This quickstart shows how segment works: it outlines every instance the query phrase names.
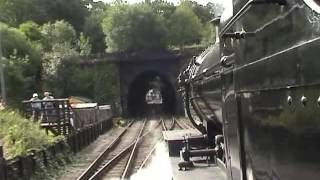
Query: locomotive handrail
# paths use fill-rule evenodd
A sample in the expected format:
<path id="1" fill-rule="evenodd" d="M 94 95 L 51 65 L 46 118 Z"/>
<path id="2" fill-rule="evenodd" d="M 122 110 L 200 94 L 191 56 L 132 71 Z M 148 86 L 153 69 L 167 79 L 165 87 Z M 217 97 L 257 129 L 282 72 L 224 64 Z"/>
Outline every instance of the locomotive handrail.
<path id="1" fill-rule="evenodd" d="M 205 128 L 201 122 L 201 124 L 197 124 L 193 118 L 190 110 L 190 105 L 189 90 L 190 86 L 191 85 L 187 84 L 185 86 L 185 106 L 187 115 L 191 122 L 194 127 L 199 130 L 202 134 L 206 134 L 207 132 Z M 196 109 L 195 108 L 196 113 L 198 113 Z M 201 118 L 200 115 L 199 117 Z"/>
<path id="2" fill-rule="evenodd" d="M 200 81 L 204 79 L 205 78 L 211 77 L 214 76 L 219 76 L 220 72 L 219 69 L 215 70 L 215 68 L 221 66 L 219 65 L 215 65 L 213 66 L 212 66 L 203 70 L 203 72 L 197 75 L 195 75 L 191 77 L 188 78 L 190 79 L 187 79 L 186 83 L 194 82 L 196 81 Z"/>
<path id="3" fill-rule="evenodd" d="M 245 14 L 249 9 L 252 5 L 256 5 L 265 4 L 275 3 L 280 5 L 284 5 L 286 4 L 286 0 L 249 0 L 237 13 L 237 14 L 233 16 L 229 22 L 224 26 L 219 35 L 221 37 L 223 37 L 227 30 L 229 30 L 231 26 L 233 26 L 235 22 Z"/>
<path id="4" fill-rule="evenodd" d="M 255 32 L 251 32 L 239 31 L 241 32 L 227 33 L 223 34 L 222 37 L 225 38 L 230 38 L 241 39 L 245 39 L 247 37 L 253 36 L 257 33 Z"/>

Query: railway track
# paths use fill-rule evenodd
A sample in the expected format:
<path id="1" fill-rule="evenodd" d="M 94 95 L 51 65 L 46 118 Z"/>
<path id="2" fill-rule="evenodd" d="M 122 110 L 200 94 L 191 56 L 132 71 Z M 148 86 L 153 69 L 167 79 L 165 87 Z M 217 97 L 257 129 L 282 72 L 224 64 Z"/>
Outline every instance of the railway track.
<path id="1" fill-rule="evenodd" d="M 175 122 L 177 126 L 181 129 L 195 129 L 195 127 L 194 127 L 188 123 L 184 120 L 178 119 L 180 120 L 175 119 Z"/>
<path id="2" fill-rule="evenodd" d="M 99 179 L 129 179 L 131 175 L 135 173 L 140 169 L 144 167 L 148 162 L 154 150 L 157 143 L 162 137 L 162 128 L 169 129 L 173 129 L 175 123 L 173 118 L 168 128 L 165 122 L 168 120 L 161 119 L 160 121 L 148 120 L 133 122 L 129 123 L 129 124 L 123 131 L 106 149 L 87 169 L 78 179 L 79 180 L 88 179 L 92 180 Z"/>
<path id="3" fill-rule="evenodd" d="M 128 151 L 132 148 L 134 143 L 138 136 L 139 132 L 143 129 L 146 122 L 146 120 L 142 121 L 134 121 L 130 122 L 128 126 L 121 132 L 119 136 L 117 136 L 111 144 L 99 155 L 97 159 L 95 159 L 91 165 L 83 172 L 81 176 L 77 178 L 78 180 L 93 179 L 99 179 L 105 170 L 107 169 L 106 166 L 109 167 L 115 160 L 119 160 L 121 156 L 118 155 L 118 152 L 123 152 L 120 154 L 123 154 Z"/>
<path id="4" fill-rule="evenodd" d="M 173 130 L 175 128 L 176 120 L 173 116 L 170 120 L 170 124 L 168 127 L 166 121 L 167 123 L 168 119 L 165 119 L 161 118 L 162 127 L 164 131 Z"/>
<path id="5" fill-rule="evenodd" d="M 156 128 L 155 131 L 148 136 L 148 140 L 146 140 L 142 143 L 145 143 L 143 147 L 141 148 L 140 149 L 141 153 L 139 154 L 140 156 L 136 162 L 137 164 L 137 166 L 135 166 L 135 172 L 137 172 L 141 170 L 149 161 L 151 156 L 155 150 L 156 148 L 157 142 L 158 142 L 163 138 L 162 133 L 163 129 L 164 131 L 173 130 L 175 126 L 175 119 L 172 117 L 170 121 L 170 123 L 168 127 L 167 122 L 169 119 L 165 118 L 161 118 L 157 126 L 158 127 L 161 125 L 162 128 Z M 151 144 L 150 142 L 153 138 L 153 142 Z"/>

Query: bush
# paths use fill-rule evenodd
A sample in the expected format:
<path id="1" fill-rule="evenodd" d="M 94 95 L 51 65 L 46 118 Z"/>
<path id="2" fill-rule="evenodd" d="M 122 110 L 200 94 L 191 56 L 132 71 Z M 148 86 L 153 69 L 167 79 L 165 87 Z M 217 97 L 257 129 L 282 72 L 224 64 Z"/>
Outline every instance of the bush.
<path id="1" fill-rule="evenodd" d="M 39 124 L 26 119 L 22 117 L 19 113 L 12 111 L 0 111 L 0 145 L 4 146 L 5 158 L 11 158 L 20 155 L 25 155 L 28 151 L 33 150 L 40 149 L 52 144 L 56 141 L 62 137 L 60 136 L 55 137 L 52 135 L 47 135 L 44 130 L 40 128 Z"/>

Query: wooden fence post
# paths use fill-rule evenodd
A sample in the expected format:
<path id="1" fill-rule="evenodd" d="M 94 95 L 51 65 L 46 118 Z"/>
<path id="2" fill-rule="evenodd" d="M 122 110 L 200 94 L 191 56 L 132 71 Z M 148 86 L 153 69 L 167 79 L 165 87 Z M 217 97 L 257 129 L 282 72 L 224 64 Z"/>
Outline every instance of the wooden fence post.
<path id="1" fill-rule="evenodd" d="M 6 180 L 6 160 L 4 158 L 3 152 L 3 148 L 4 147 L 0 146 L 0 180 Z"/>

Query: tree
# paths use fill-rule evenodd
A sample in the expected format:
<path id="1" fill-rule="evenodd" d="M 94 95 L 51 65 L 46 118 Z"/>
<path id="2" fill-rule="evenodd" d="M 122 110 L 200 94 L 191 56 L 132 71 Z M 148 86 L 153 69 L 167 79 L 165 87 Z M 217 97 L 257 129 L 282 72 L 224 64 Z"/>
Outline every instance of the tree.
<path id="1" fill-rule="evenodd" d="M 80 36 L 78 40 L 77 39 L 77 43 L 78 51 L 81 56 L 85 56 L 90 54 L 91 52 L 91 50 L 92 48 L 88 38 L 83 35 L 85 34 L 81 33 L 80 32 Z"/>
<path id="2" fill-rule="evenodd" d="M 104 16 L 104 12 L 95 11 L 90 13 L 92 14 L 86 18 L 83 30 L 85 36 L 89 37 L 90 42 L 92 45 L 92 52 L 95 53 L 101 53 L 105 52 L 106 47 L 105 38 L 106 38 L 101 25 Z"/>
<path id="3" fill-rule="evenodd" d="M 47 15 L 46 8 L 42 7 L 47 4 L 43 2 L 45 0 L 0 0 L 0 21 L 5 22 L 13 26 L 17 26 L 22 23 L 29 20 L 32 20 L 36 22 L 40 22 L 42 23 L 47 20 Z M 47 2 L 50 0 L 46 0 Z"/>
<path id="4" fill-rule="evenodd" d="M 208 4 L 207 2 L 206 8 L 210 10 L 210 14 L 215 16 L 216 17 L 221 16 L 222 13 L 224 9 L 223 5 L 218 3 L 213 3 L 209 2 Z"/>
<path id="5" fill-rule="evenodd" d="M 43 57 L 44 77 L 46 80 L 50 79 L 54 76 L 56 76 L 60 65 L 63 59 L 73 56 L 86 55 L 90 54 L 91 50 L 91 46 L 87 38 L 81 33 L 79 39 L 77 39 L 76 32 L 72 25 L 64 21 L 57 21 L 54 23 L 48 23 L 43 26 L 41 31 L 43 39 L 42 40 L 43 51 L 44 51 Z"/>
<path id="6" fill-rule="evenodd" d="M 84 1 L 82 0 L 67 0 L 69 1 L 61 0 L 54 0 L 56 1 L 48 0 L 0 0 L 0 20 L 9 24 L 13 26 L 17 26 L 22 23 L 30 20 L 35 22 L 41 24 L 48 22 L 48 21 L 63 20 L 67 21 L 73 25 L 77 31 L 81 31 L 84 23 L 85 18 L 88 14 L 88 10 Z"/>
<path id="7" fill-rule="evenodd" d="M 58 70 L 57 76 L 50 80 L 50 84 L 46 87 L 55 92 L 56 95 L 61 97 L 74 96 L 82 96 L 87 97 L 94 100 L 99 103 L 103 104 L 115 102 L 119 96 L 119 90 L 118 71 L 117 66 L 113 64 L 105 64 L 97 66 L 89 66 L 81 65 L 78 57 L 70 57 L 62 62 Z"/>
<path id="8" fill-rule="evenodd" d="M 209 45 L 214 43 L 215 41 L 215 30 L 214 25 L 210 23 L 206 23 L 204 26 L 203 31 L 203 37 L 201 43 L 202 45 L 209 46 Z"/>
<path id="9" fill-rule="evenodd" d="M 176 8 L 173 3 L 168 2 L 165 0 L 155 0 L 151 2 L 149 2 L 149 3 L 154 12 L 159 15 L 165 17 L 163 18 L 168 19 L 174 12 Z"/>
<path id="10" fill-rule="evenodd" d="M 205 24 L 209 22 L 210 20 L 214 18 L 214 12 L 208 7 L 210 6 L 204 6 L 200 4 L 199 4 L 195 1 L 190 1 L 190 5 L 192 8 L 194 12 L 198 17 L 201 20 L 202 24 Z"/>
<path id="11" fill-rule="evenodd" d="M 102 12 L 108 8 L 109 6 L 109 4 L 105 3 L 102 1 L 96 1 L 96 2 L 92 0 L 82 0 L 85 2 L 85 6 L 88 7 L 89 11 L 89 12 L 93 13 L 91 12 Z"/>
<path id="12" fill-rule="evenodd" d="M 22 100 L 29 97 L 35 90 L 39 90 L 41 86 L 41 59 L 40 53 L 28 40 L 26 36 L 22 32 L 15 28 L 10 27 L 0 22 L 0 31 L 2 39 L 1 40 L 4 59 L 5 68 L 4 69 L 6 81 L 6 88 L 8 100 L 9 105 L 15 105 L 20 104 Z"/>
<path id="13" fill-rule="evenodd" d="M 166 48 L 166 39 L 167 31 L 163 19 L 155 14 L 147 3 L 143 3 L 132 5 L 125 4 L 121 3 L 116 3 L 109 9 L 106 18 L 104 18 L 102 26 L 105 34 L 106 34 L 106 42 L 108 46 L 108 51 L 130 51 L 149 50 L 162 48 Z"/>
<path id="14" fill-rule="evenodd" d="M 41 31 L 43 38 L 43 40 L 42 40 L 45 50 L 46 51 L 47 51 L 53 48 L 53 45 L 58 44 L 66 44 L 70 46 L 75 43 L 77 38 L 75 29 L 74 29 L 72 25 L 67 22 L 62 20 L 63 21 L 57 21 L 54 23 L 48 23 L 43 25 L 41 29 L 43 29 Z"/>
<path id="15" fill-rule="evenodd" d="M 83 0 L 54 0 L 56 1 L 48 0 L 44 0 L 46 1 L 46 5 L 45 7 L 50 21 L 61 20 L 62 20 L 69 22 L 79 33 L 82 29 L 85 21 L 85 17 L 87 17 L 89 13 L 86 4 Z"/>
<path id="16" fill-rule="evenodd" d="M 178 45 L 182 49 L 184 45 L 188 44 L 199 43 L 201 38 L 202 29 L 202 25 L 200 20 L 193 11 L 191 7 L 184 3 L 181 3 L 181 5 L 177 7 L 175 11 L 171 16 L 168 21 L 169 34 L 170 44 L 173 45 Z"/>

